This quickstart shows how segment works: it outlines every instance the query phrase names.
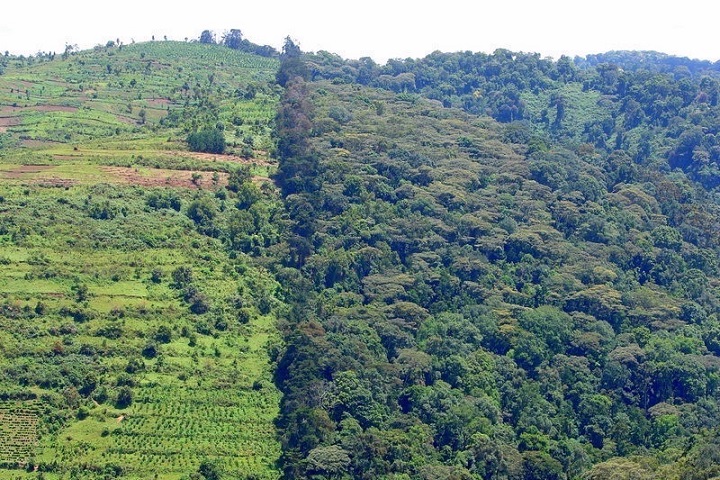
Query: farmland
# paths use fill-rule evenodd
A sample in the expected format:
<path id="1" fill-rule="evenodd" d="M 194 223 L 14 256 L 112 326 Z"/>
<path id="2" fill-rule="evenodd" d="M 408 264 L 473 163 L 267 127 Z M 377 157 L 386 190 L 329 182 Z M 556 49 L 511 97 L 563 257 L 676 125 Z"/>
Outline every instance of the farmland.
<path id="1" fill-rule="evenodd" d="M 154 42 L 110 47 L 45 58 L 11 60 L 0 80 L 0 290 L 0 452 L 0 478 L 109 478 L 186 478 L 203 465 L 223 470 L 234 478 L 277 478 L 280 450 L 273 423 L 281 396 L 272 382 L 272 362 L 280 344 L 275 320 L 283 308 L 276 283 L 253 246 L 276 244 L 281 233 L 269 221 L 282 208 L 269 178 L 274 171 L 272 125 L 279 94 L 273 80 L 277 61 L 220 47 L 180 42 Z M 227 145 L 226 153 L 214 155 L 187 151 L 186 135 L 207 124 L 223 130 Z M 252 225 L 238 223 L 245 217 L 253 219 Z"/>

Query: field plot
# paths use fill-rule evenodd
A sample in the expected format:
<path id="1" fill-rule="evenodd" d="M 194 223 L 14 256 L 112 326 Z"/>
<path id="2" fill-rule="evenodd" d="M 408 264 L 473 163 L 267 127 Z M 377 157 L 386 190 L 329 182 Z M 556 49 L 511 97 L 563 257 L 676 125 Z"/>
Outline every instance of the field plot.
<path id="1" fill-rule="evenodd" d="M 20 404 L 5 403 L 0 403 L 0 464 L 16 464 L 20 466 L 26 465 L 33 455 L 38 441 L 38 433 L 37 429 L 38 415 L 34 408 Z"/>
<path id="2" fill-rule="evenodd" d="M 42 410 L 0 408 L 0 424 L 6 444 L 1 462 L 18 467 L 25 462 L 59 477 L 88 468 L 95 472 L 118 471 L 126 478 L 179 478 L 194 471 L 205 459 L 212 459 L 238 479 L 249 473 L 258 478 L 277 478 L 276 463 L 280 453 L 273 424 L 280 398 L 273 384 L 269 350 L 278 340 L 273 313 L 275 283 L 242 254 L 230 260 L 216 240 L 195 232 L 189 217 L 172 209 L 148 210 L 149 197 L 172 194 L 182 205 L 192 200 L 192 190 L 166 188 L 145 191 L 133 186 L 12 187 L 5 184 L 0 241 L 0 373 L 0 393 L 7 397 L 33 398 Z M 25 198 L 32 198 L 33 208 L 28 208 Z"/>

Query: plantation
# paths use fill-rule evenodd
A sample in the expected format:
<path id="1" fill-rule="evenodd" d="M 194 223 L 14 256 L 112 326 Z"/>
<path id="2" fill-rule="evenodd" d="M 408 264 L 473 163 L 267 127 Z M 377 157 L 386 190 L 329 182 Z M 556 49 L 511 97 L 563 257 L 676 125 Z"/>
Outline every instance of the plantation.
<path id="1" fill-rule="evenodd" d="M 37 444 L 38 438 L 37 429 L 38 417 L 37 413 L 31 406 L 20 403 L 2 403 L 0 407 L 0 458 L 0 465 L 11 465 L 26 462 L 31 456 Z"/>

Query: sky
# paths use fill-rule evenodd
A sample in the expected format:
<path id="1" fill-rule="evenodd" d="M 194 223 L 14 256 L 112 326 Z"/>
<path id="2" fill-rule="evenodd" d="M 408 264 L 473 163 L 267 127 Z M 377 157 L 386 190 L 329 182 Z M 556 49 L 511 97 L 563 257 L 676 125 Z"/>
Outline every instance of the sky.
<path id="1" fill-rule="evenodd" d="M 116 2 L 98 2 L 94 0 L 32 0 L 31 2 L 5 1 L 0 6 L 0 51 L 26 55 L 42 51 L 63 51 L 66 43 L 85 49 L 118 38 L 125 43 L 165 38 L 179 40 L 198 38 L 202 30 L 211 29 L 219 35 L 232 28 L 239 28 L 250 41 L 280 48 L 286 35 L 292 37 L 304 51 L 326 50 L 348 58 L 370 57 L 382 64 L 389 58 L 418 58 L 435 51 L 470 51 L 490 53 L 498 48 L 539 53 L 545 57 L 575 56 L 617 50 L 653 50 L 675 55 L 714 61 L 720 60 L 720 44 L 715 37 L 720 6 L 709 0 L 656 1 L 638 0 L 607 0 L 588 2 L 580 0 L 445 0 L 434 2 L 427 0 L 365 0 L 350 2 L 323 0 L 205 0 L 201 1 L 123 0 Z"/>

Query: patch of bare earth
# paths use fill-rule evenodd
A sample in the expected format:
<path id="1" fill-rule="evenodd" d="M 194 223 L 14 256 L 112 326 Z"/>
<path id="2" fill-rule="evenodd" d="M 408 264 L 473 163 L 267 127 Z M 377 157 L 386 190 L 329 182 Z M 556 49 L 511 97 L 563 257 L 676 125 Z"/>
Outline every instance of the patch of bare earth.
<path id="1" fill-rule="evenodd" d="M 21 107 L 6 105 L 2 105 L 1 107 L 0 105 L 0 116 L 11 116 L 17 112 L 18 111 L 22 109 Z"/>
<path id="2" fill-rule="evenodd" d="M 151 99 L 146 99 L 146 102 L 149 107 L 164 107 L 171 104 L 171 100 L 164 98 L 149 98 Z"/>
<path id="3" fill-rule="evenodd" d="M 22 120 L 18 117 L 14 117 L 10 116 L 8 117 L 0 117 L 0 132 L 2 132 L 7 131 L 8 127 L 16 126 L 20 124 Z"/>
<path id="4" fill-rule="evenodd" d="M 65 112 L 70 113 L 78 111 L 78 107 L 57 105 L 38 105 L 40 106 L 29 107 L 30 110 L 38 111 L 43 112 Z"/>
<path id="5" fill-rule="evenodd" d="M 21 145 L 25 147 L 34 148 L 44 147 L 61 144 L 59 142 L 49 140 L 45 140 L 27 139 L 21 141 Z"/>
<path id="6" fill-rule="evenodd" d="M 137 120 L 130 117 L 118 114 L 115 114 L 117 119 L 121 122 L 126 124 L 133 125 L 137 125 L 138 121 Z"/>
<path id="7" fill-rule="evenodd" d="M 191 158 L 209 162 L 223 162 L 252 165 L 271 166 L 273 164 L 266 160 L 257 158 L 251 158 L 247 159 L 236 155 L 224 154 L 216 154 L 195 152 L 183 151 L 168 151 L 167 154 Z"/>
<path id="8" fill-rule="evenodd" d="M 21 165 L 10 170 L 2 172 L 3 178 L 10 179 L 17 179 L 22 178 L 27 176 L 45 171 L 49 169 L 54 168 L 50 165 Z"/>
<path id="9" fill-rule="evenodd" d="M 175 170 L 146 168 L 138 169 L 125 167 L 103 166 L 100 168 L 114 179 L 123 183 L 151 187 L 169 186 L 193 189 L 196 188 L 209 188 L 215 186 L 226 186 L 228 174 L 224 173 L 217 173 L 217 182 L 213 181 L 214 172 L 198 172 L 182 170 Z"/>
<path id="10" fill-rule="evenodd" d="M 0 117 L 15 117 L 19 112 L 27 110 L 28 111 L 51 112 L 65 112 L 70 113 L 78 111 L 78 107 L 63 105 L 37 105 L 33 106 L 26 106 L 22 107 L 18 106 L 0 106 Z"/>

